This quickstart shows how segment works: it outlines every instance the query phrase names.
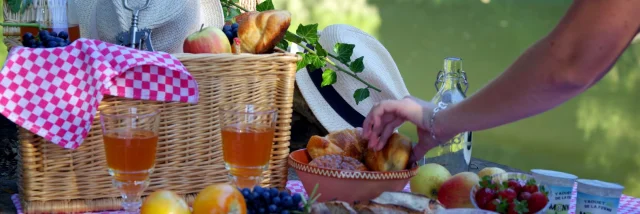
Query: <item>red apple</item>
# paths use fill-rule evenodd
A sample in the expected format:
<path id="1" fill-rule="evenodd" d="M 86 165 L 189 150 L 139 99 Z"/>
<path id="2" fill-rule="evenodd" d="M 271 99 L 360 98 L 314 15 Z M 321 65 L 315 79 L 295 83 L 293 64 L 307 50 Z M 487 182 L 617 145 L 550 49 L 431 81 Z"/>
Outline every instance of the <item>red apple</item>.
<path id="1" fill-rule="evenodd" d="M 231 47 L 228 39 L 222 30 L 215 27 L 205 27 L 207 28 L 202 28 L 198 31 L 188 36 L 185 40 L 183 46 L 183 52 L 188 53 L 231 53 Z"/>
<path id="2" fill-rule="evenodd" d="M 474 207 L 470 200 L 470 192 L 473 186 L 479 183 L 480 179 L 477 174 L 470 172 L 462 172 L 453 176 L 447 180 L 442 184 L 438 193 L 438 199 L 447 209 L 456 208 L 474 208 Z"/>

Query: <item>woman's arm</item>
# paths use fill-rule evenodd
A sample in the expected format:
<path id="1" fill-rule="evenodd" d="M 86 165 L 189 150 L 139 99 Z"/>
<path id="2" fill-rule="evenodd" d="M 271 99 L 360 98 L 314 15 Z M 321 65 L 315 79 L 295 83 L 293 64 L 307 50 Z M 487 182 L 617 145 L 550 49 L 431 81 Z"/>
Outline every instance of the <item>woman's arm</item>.
<path id="1" fill-rule="evenodd" d="M 433 127 L 437 137 L 447 139 L 460 132 L 481 130 L 491 128 L 542 113 L 561 104 L 586 90 L 605 75 L 636 34 L 640 26 L 640 0 L 575 0 L 565 15 L 551 33 L 528 49 L 502 74 L 483 88 L 463 101 L 438 113 Z M 424 115 L 428 118 L 432 115 Z"/>

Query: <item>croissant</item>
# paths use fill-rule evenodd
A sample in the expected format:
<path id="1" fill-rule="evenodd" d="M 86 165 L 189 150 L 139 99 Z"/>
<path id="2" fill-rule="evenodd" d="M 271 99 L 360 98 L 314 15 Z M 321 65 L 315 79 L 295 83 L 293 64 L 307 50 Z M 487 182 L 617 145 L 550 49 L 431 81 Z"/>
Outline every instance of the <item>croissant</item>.
<path id="1" fill-rule="evenodd" d="M 346 129 L 339 131 L 330 133 L 326 136 L 323 137 L 315 135 L 311 137 L 307 144 L 307 150 L 312 159 L 323 156 L 336 154 L 351 157 L 359 160 L 363 160 L 367 145 L 367 141 L 362 136 L 362 128 L 356 128 L 352 129 Z"/>
<path id="2" fill-rule="evenodd" d="M 238 36 L 241 41 L 241 49 L 243 53 L 250 53 L 259 54 L 271 52 L 274 48 L 283 38 L 290 24 L 291 19 L 291 15 L 288 11 L 282 10 L 268 10 L 270 11 L 256 12 L 250 12 L 244 13 L 235 17 L 236 21 L 239 25 L 238 30 Z"/>
<path id="3" fill-rule="evenodd" d="M 358 128 L 346 129 L 330 133 L 323 137 L 315 135 L 311 137 L 307 144 L 307 150 L 313 161 L 313 159 L 327 155 L 341 155 L 354 158 L 364 163 L 365 167 L 369 170 L 374 171 L 394 171 L 403 170 L 410 166 L 409 159 L 411 154 L 412 146 L 410 138 L 399 133 L 393 133 L 381 151 L 375 151 L 367 148 L 368 141 L 362 137 L 362 128 Z"/>
<path id="4" fill-rule="evenodd" d="M 369 149 L 367 149 L 364 162 L 366 167 L 373 171 L 395 171 L 402 170 L 406 169 L 409 165 L 409 161 L 410 155 L 412 149 L 412 145 L 411 140 L 407 137 L 398 133 L 393 133 L 385 145 L 383 149 L 376 151 Z"/>

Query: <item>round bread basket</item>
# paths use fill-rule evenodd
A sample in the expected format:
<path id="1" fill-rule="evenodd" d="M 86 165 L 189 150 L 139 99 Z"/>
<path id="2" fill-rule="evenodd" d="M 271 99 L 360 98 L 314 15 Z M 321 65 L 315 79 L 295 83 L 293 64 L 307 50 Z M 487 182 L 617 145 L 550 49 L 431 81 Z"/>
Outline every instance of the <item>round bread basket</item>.
<path id="1" fill-rule="evenodd" d="M 402 191 L 412 177 L 416 175 L 418 167 L 414 166 L 410 169 L 395 171 L 384 172 L 374 171 L 362 171 L 340 170 L 316 167 L 308 164 L 312 159 L 306 149 L 301 149 L 291 153 L 288 158 L 288 164 L 295 170 L 303 185 L 307 193 L 311 193 L 316 184 L 319 186 L 316 192 L 320 194 L 317 202 L 323 202 L 333 200 L 338 200 L 351 203 L 360 201 L 364 202 L 375 198 L 384 192 L 395 191 Z"/>

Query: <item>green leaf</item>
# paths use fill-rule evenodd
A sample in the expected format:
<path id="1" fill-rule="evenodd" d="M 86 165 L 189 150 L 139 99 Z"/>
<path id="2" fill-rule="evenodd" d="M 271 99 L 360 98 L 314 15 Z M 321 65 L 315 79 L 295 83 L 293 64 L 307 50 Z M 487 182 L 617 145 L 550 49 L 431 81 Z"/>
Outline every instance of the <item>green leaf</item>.
<path id="1" fill-rule="evenodd" d="M 350 58 L 353 53 L 353 49 L 355 48 L 355 45 L 351 44 L 341 43 L 336 43 L 334 47 L 334 51 L 338 56 L 337 55 L 337 60 L 343 63 L 348 65 L 349 61 L 350 63 Z"/>
<path id="2" fill-rule="evenodd" d="M 309 61 L 309 57 L 307 57 L 307 54 L 299 52 L 300 53 L 296 53 L 302 57 L 302 59 L 301 60 L 297 62 L 297 66 L 296 70 L 298 71 L 303 68 L 304 68 L 312 62 Z"/>
<path id="3" fill-rule="evenodd" d="M 295 43 L 300 43 L 304 40 L 302 38 L 297 35 L 292 33 L 288 31 L 287 31 L 284 38 L 289 41 Z"/>
<path id="4" fill-rule="evenodd" d="M 241 1 L 239 0 L 231 0 L 235 3 L 239 3 Z"/>
<path id="5" fill-rule="evenodd" d="M 364 56 L 362 56 L 356 59 L 350 64 L 349 65 L 350 70 L 354 72 L 355 73 L 359 73 L 363 71 L 365 67 L 363 63 L 363 60 Z"/>
<path id="6" fill-rule="evenodd" d="M 233 7 L 229 7 L 225 17 L 225 21 L 233 21 L 236 16 L 241 14 L 242 12 L 241 13 L 240 9 Z"/>
<path id="7" fill-rule="evenodd" d="M 361 89 L 357 89 L 354 93 L 353 96 L 357 104 L 362 101 L 369 97 L 370 93 L 368 89 L 369 88 L 359 88 Z"/>
<path id="8" fill-rule="evenodd" d="M 302 25 L 301 23 L 296 30 L 296 34 L 306 41 L 309 44 L 316 44 L 318 41 L 319 37 L 317 33 L 318 24 Z"/>
<path id="9" fill-rule="evenodd" d="M 11 12 L 13 13 L 17 13 L 21 10 L 22 0 L 7 0 L 7 5 L 8 3 Z"/>
<path id="10" fill-rule="evenodd" d="M 321 87 L 323 87 L 334 84 L 335 83 L 337 79 L 337 75 L 335 71 L 332 70 L 327 68 L 327 69 L 324 70 L 322 74 L 322 80 Z"/>
<path id="11" fill-rule="evenodd" d="M 256 8 L 257 11 L 261 11 L 274 10 L 275 8 L 272 2 L 272 0 L 267 0 L 257 5 Z"/>
<path id="12" fill-rule="evenodd" d="M 325 58 L 321 58 L 317 56 L 319 55 L 311 54 L 307 54 L 306 56 L 310 59 L 308 59 L 310 63 L 310 69 L 314 70 L 317 69 L 321 68 L 326 65 L 324 64 L 326 63 L 323 59 Z"/>
<path id="13" fill-rule="evenodd" d="M 282 40 L 277 44 L 277 48 L 278 47 L 284 50 L 288 50 L 287 49 L 289 45 L 289 43 L 285 40 L 284 39 Z"/>
<path id="14" fill-rule="evenodd" d="M 328 54 L 326 50 L 319 44 L 316 44 L 314 47 L 315 50 L 317 55 L 320 57 L 326 57 Z"/>

